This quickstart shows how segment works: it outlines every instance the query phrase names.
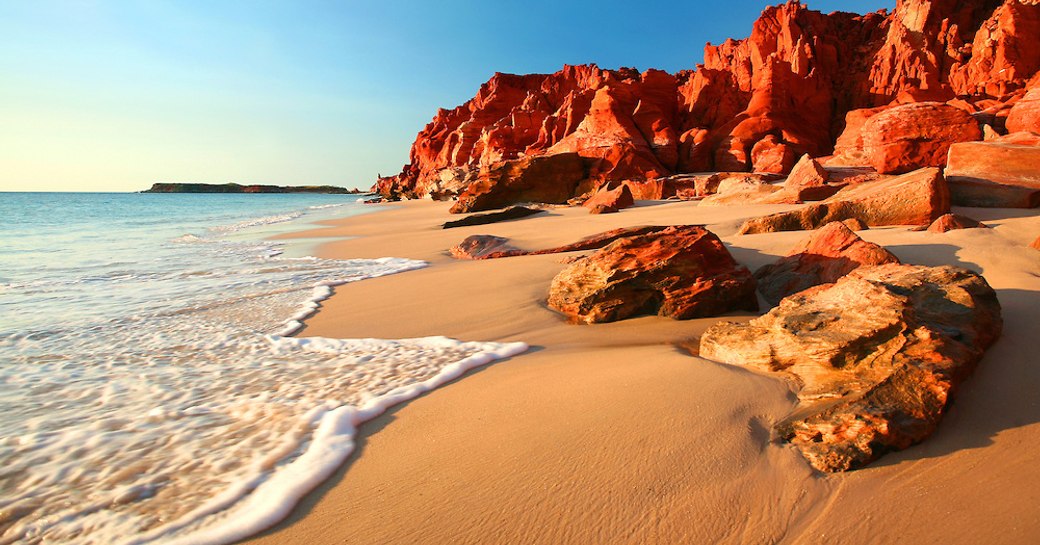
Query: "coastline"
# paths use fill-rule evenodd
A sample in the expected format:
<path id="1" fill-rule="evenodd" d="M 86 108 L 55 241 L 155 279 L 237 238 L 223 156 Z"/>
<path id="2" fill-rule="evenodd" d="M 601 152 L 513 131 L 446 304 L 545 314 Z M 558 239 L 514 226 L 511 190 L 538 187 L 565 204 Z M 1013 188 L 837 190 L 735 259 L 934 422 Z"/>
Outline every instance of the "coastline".
<path id="1" fill-rule="evenodd" d="M 905 540 L 917 542 L 975 542 L 998 535 L 1007 542 L 1025 542 L 1040 531 L 1040 518 L 1031 507 L 1040 473 L 1040 405 L 1032 401 L 1040 376 L 1030 365 L 1030 341 L 1039 334 L 1035 309 L 1040 307 L 1040 259 L 1026 247 L 1040 227 L 1040 219 L 1005 210 L 970 209 L 967 214 L 987 222 L 995 229 L 959 231 L 938 235 L 891 227 L 860 232 L 865 239 L 883 244 L 907 263 L 963 265 L 982 272 L 1001 297 L 1007 329 L 961 392 L 937 433 L 923 444 L 889 455 L 869 468 L 841 475 L 815 475 L 795 451 L 769 441 L 769 428 L 793 408 L 793 398 L 783 380 L 691 357 L 683 347 L 719 318 L 683 321 L 649 317 L 593 326 L 570 325 L 543 304 L 550 279 L 564 267 L 559 254 L 457 262 L 445 250 L 470 234 L 496 234 L 531 249 L 561 244 L 615 227 L 648 224 L 705 223 L 725 241 L 736 258 L 753 270 L 787 252 L 806 232 L 736 236 L 739 221 L 791 206 L 698 207 L 692 202 L 645 203 L 617 214 L 590 217 L 583 208 L 556 208 L 541 216 L 500 224 L 441 230 L 449 203 L 415 201 L 389 205 L 382 213 L 326 222 L 326 226 L 279 237 L 335 237 L 319 247 L 319 257 L 348 258 L 402 257 L 429 261 L 425 269 L 338 287 L 297 335 L 353 338 L 443 335 L 466 341 L 526 342 L 533 347 L 528 353 L 489 365 L 362 425 L 355 452 L 332 478 L 306 497 L 287 520 L 248 542 L 277 543 L 531 542 L 535 543 L 810 542 L 833 536 L 852 543 Z M 963 505 L 974 505 L 972 512 L 953 519 L 948 515 Z"/>

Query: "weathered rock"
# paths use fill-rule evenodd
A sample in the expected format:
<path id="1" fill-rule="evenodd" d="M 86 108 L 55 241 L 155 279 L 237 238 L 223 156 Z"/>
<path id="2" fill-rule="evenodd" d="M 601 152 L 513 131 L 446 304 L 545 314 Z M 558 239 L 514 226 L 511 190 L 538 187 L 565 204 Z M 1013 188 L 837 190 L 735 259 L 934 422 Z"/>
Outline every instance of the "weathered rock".
<path id="1" fill-rule="evenodd" d="M 972 142 L 956 144 L 950 148 L 946 172 L 953 204 L 961 206 L 986 207 L 1004 207 L 1027 208 L 1040 205 L 1040 146 L 1017 145 L 998 142 Z"/>
<path id="2" fill-rule="evenodd" d="M 794 196 L 783 192 L 783 186 L 771 183 L 776 177 L 759 173 L 733 173 L 726 176 L 721 176 L 715 193 L 705 198 L 700 202 L 700 206 L 712 206 L 758 204 L 774 204 L 793 203 L 797 202 Z"/>
<path id="3" fill-rule="evenodd" d="M 841 185 L 828 185 L 829 173 L 818 161 L 805 154 L 795 165 L 788 176 L 784 184 L 784 191 L 793 196 L 795 200 L 802 202 L 823 200 L 831 196 L 841 189 Z"/>
<path id="4" fill-rule="evenodd" d="M 925 267 L 893 264 L 858 269 L 833 284 L 822 285 L 790 296 L 764 316 L 743 324 L 723 322 L 708 329 L 701 338 L 700 356 L 715 361 L 786 373 L 797 384 L 800 407 L 785 421 L 774 427 L 779 437 L 797 447 L 812 466 L 822 471 L 843 471 L 864 466 L 890 451 L 904 449 L 927 438 L 934 431 L 958 385 L 969 375 L 986 350 L 1001 334 L 1002 323 L 997 295 L 979 274 L 954 267 Z"/>
<path id="5" fill-rule="evenodd" d="M 928 232 L 939 233 L 943 233 L 954 230 L 973 228 L 988 228 L 987 226 L 974 219 L 958 214 L 945 214 L 934 221 L 927 229 Z"/>
<path id="6" fill-rule="evenodd" d="M 519 202 L 563 203 L 572 197 L 577 184 L 586 176 L 582 157 L 575 153 L 561 153 L 559 154 L 534 156 L 516 160 L 498 163 L 480 174 L 477 180 L 468 186 L 450 210 L 454 214 L 502 208 Z"/>
<path id="7" fill-rule="evenodd" d="M 457 246 L 459 250 L 458 256 L 453 248 L 451 254 L 459 259 L 490 259 L 530 255 L 541 255 L 598 249 L 622 238 L 658 232 L 669 226 L 640 226 L 614 229 L 587 237 L 573 243 L 546 249 L 530 251 L 520 249 L 508 243 L 508 239 L 490 235 L 476 235 L 469 237 Z M 469 251 L 468 247 L 479 247 L 488 246 L 487 252 Z"/>
<path id="8" fill-rule="evenodd" d="M 763 266 L 754 273 L 758 284 L 758 290 L 771 305 L 776 305 L 785 297 L 817 285 L 835 282 L 857 268 L 899 262 L 898 258 L 879 245 L 865 241 L 858 236 L 842 222 L 832 222 L 819 229 L 775 263 Z"/>
<path id="9" fill-rule="evenodd" d="M 445 222 L 442 227 L 444 229 L 468 226 L 482 225 L 511 220 L 518 219 L 545 212 L 545 210 L 538 209 L 520 206 L 513 206 L 501 211 L 497 212 L 474 214 L 459 220 Z"/>
<path id="10" fill-rule="evenodd" d="M 850 218 L 842 221 L 841 223 L 851 230 L 854 231 L 868 230 L 869 228 L 864 222 L 856 218 Z"/>
<path id="11" fill-rule="evenodd" d="M 518 255 L 523 255 L 524 251 L 510 244 L 507 238 L 490 235 L 471 235 L 458 244 L 449 249 L 450 254 L 457 259 L 479 260 Z"/>
<path id="12" fill-rule="evenodd" d="M 893 173 L 903 173 L 926 167 L 941 167 L 945 165 L 950 145 L 959 142 L 981 140 L 982 134 L 975 119 L 963 110 L 941 103 L 924 102 L 901 105 L 884 111 L 868 119 L 861 130 L 865 155 L 877 172 L 884 174 Z"/>
<path id="13" fill-rule="evenodd" d="M 1040 86 L 1031 90 L 1010 109 L 1005 124 L 1008 131 L 1012 133 L 1017 132 L 1040 132 Z M 1040 51 L 1040 46 L 1036 48 Z"/>
<path id="14" fill-rule="evenodd" d="M 619 239 L 588 257 L 569 266 L 553 279 L 549 292 L 548 305 L 573 319 L 587 323 L 611 322 L 642 314 L 655 314 L 680 319 L 717 315 L 736 310 L 756 310 L 755 282 L 749 270 L 735 261 L 717 236 L 700 226 L 672 226 L 661 231 Z"/>
<path id="15" fill-rule="evenodd" d="M 634 205 L 634 200 L 631 191 L 627 185 L 623 184 L 613 189 L 607 189 L 605 186 L 582 205 L 589 208 L 591 213 L 617 212 L 621 209 L 630 207 Z"/>
<path id="16" fill-rule="evenodd" d="M 830 222 L 856 218 L 869 226 L 904 225 L 927 225 L 950 210 L 949 191 L 939 169 L 927 168 L 903 175 L 876 181 L 850 185 L 826 200 L 800 209 L 749 220 L 740 228 L 740 234 L 816 229 Z"/>

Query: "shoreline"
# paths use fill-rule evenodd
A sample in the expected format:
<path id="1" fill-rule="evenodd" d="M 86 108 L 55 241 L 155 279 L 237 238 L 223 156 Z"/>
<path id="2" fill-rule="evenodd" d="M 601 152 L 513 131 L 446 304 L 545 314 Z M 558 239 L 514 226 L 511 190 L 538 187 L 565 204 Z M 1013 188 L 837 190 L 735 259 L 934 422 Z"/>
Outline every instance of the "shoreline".
<path id="1" fill-rule="evenodd" d="M 536 543 L 809 542 L 834 535 L 852 543 L 898 540 L 968 542 L 999 535 L 1011 542 L 1025 542 L 1040 531 L 1040 518 L 1028 501 L 1040 479 L 1040 412 L 1028 392 L 1040 384 L 1040 371 L 1029 368 L 1029 342 L 1039 334 L 1036 317 L 1040 302 L 1040 260 L 1025 247 L 1040 228 L 1040 219 L 1005 210 L 966 210 L 995 229 L 959 231 L 938 235 L 891 227 L 860 232 L 865 239 L 884 245 L 907 263 L 962 265 L 982 272 L 1000 295 L 1008 329 L 964 387 L 936 434 L 923 444 L 887 456 L 870 467 L 843 475 L 814 474 L 794 450 L 770 441 L 768 430 L 794 407 L 793 395 L 781 379 L 694 358 L 678 346 L 692 341 L 722 317 L 684 321 L 646 317 L 592 326 L 570 325 L 543 304 L 550 279 L 564 267 L 560 255 L 514 257 L 487 261 L 459 261 L 447 256 L 446 248 L 471 234 L 496 234 L 530 250 L 565 243 L 616 227 L 649 224 L 705 223 L 725 241 L 736 259 L 753 270 L 787 252 L 806 232 L 736 236 L 741 219 L 790 208 L 781 206 L 703 207 L 681 202 L 649 203 L 611 215 L 589 216 L 583 208 L 554 208 L 547 214 L 507 223 L 442 230 L 448 203 L 414 202 L 393 203 L 378 214 L 326 221 L 322 227 L 276 238 L 330 237 L 317 256 L 338 258 L 401 257 L 429 261 L 429 268 L 337 287 L 298 336 L 406 338 L 439 334 L 464 341 L 527 342 L 531 351 L 474 371 L 360 426 L 355 452 L 333 477 L 305 498 L 287 520 L 247 542 L 278 543 L 532 542 Z M 951 522 L 948 511 L 978 503 L 978 508 Z M 865 516 L 880 522 L 865 526 Z"/>

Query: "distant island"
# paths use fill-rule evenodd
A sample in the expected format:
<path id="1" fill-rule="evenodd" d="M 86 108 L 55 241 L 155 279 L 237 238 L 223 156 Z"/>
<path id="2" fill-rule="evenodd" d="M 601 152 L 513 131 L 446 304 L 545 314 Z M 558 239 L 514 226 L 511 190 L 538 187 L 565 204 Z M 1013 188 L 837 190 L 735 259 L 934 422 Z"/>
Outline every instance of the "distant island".
<path id="1" fill-rule="evenodd" d="M 151 188 L 141 193 L 311 193 L 334 194 L 361 194 L 361 190 L 332 186 L 300 186 L 250 185 L 242 185 L 234 183 L 220 184 L 190 183 L 154 183 Z"/>

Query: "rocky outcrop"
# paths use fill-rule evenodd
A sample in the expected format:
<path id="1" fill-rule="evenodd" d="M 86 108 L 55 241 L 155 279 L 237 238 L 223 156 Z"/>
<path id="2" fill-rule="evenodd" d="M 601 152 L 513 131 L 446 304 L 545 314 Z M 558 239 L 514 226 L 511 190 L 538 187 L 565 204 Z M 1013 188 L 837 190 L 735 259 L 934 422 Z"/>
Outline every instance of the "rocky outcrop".
<path id="1" fill-rule="evenodd" d="M 469 185 L 450 209 L 450 213 L 464 213 L 501 208 L 522 202 L 563 203 L 572 197 L 579 182 L 587 176 L 582 158 L 576 153 L 555 154 L 534 156 L 516 160 L 500 162 L 481 172 L 476 181 Z"/>
<path id="2" fill-rule="evenodd" d="M 881 246 L 863 240 L 841 222 L 832 222 L 819 229 L 775 263 L 766 265 L 757 270 L 754 275 L 758 283 L 758 290 L 771 305 L 776 305 L 785 297 L 817 285 L 834 282 L 858 268 L 899 262 L 898 258 Z"/>
<path id="3" fill-rule="evenodd" d="M 784 184 L 784 191 L 791 196 L 796 202 L 817 201 L 828 198 L 841 189 L 842 185 L 833 185 L 828 183 L 830 176 L 828 172 L 819 162 L 808 155 L 804 155 L 793 167 Z"/>
<path id="4" fill-rule="evenodd" d="M 989 228 L 984 224 L 971 218 L 957 214 L 945 214 L 934 221 L 927 229 L 928 232 L 937 233 L 944 233 L 953 230 L 976 228 Z"/>
<path id="5" fill-rule="evenodd" d="M 994 141 L 990 142 L 976 142 L 956 144 L 950 148 L 946 171 L 953 204 L 961 206 L 1030 208 L 1040 205 L 1040 146 L 1030 145 L 1020 145 Z"/>
<path id="6" fill-rule="evenodd" d="M 598 214 L 603 213 L 612 213 L 617 212 L 622 209 L 630 207 L 634 205 L 634 200 L 631 191 L 627 185 L 621 185 L 613 189 L 603 188 L 597 192 L 583 204 L 592 213 Z"/>
<path id="7" fill-rule="evenodd" d="M 869 226 L 904 225 L 927 225 L 942 215 L 949 212 L 950 206 L 949 191 L 939 169 L 927 168 L 903 175 L 881 180 L 850 185 L 824 201 L 795 210 L 750 220 L 744 223 L 739 232 L 743 234 L 815 229 L 833 221 L 857 219 Z"/>
<path id="8" fill-rule="evenodd" d="M 444 229 L 468 226 L 482 225 L 523 218 L 537 214 L 544 213 L 545 210 L 520 206 L 513 206 L 501 211 L 485 213 L 474 214 L 462 219 L 445 222 L 441 227 Z"/>
<path id="9" fill-rule="evenodd" d="M 1024 97 L 1014 104 L 1009 111 L 1005 124 L 1007 130 L 1012 133 L 1019 132 L 1040 132 L 1040 83 L 1035 88 L 1029 91 Z"/>
<path id="10" fill-rule="evenodd" d="M 743 324 L 724 322 L 711 327 L 701 338 L 699 356 L 720 362 L 785 373 L 797 387 L 800 406 L 788 419 L 775 426 L 776 435 L 799 449 L 812 466 L 821 471 L 843 471 L 864 466 L 890 451 L 904 449 L 927 438 L 936 428 L 959 384 L 969 375 L 986 350 L 1000 335 L 1002 327 L 999 304 L 992 288 L 975 272 L 947 266 L 934 268 L 895 264 L 858 269 L 834 283 L 813 288 L 788 297 L 764 316 Z"/>
<path id="11" fill-rule="evenodd" d="M 554 278 L 549 291 L 548 305 L 574 320 L 586 323 L 611 322 L 642 314 L 655 314 L 679 319 L 712 316 L 739 310 L 758 310 L 754 279 L 748 269 L 735 261 L 717 236 L 700 226 L 673 226 L 657 232 L 619 239 L 589 256 L 570 265 Z"/>
<path id="12" fill-rule="evenodd" d="M 492 235 L 471 235 L 458 244 L 449 249 L 450 254 L 457 259 L 477 260 L 524 255 L 524 251 L 509 243 L 509 239 Z"/>
<path id="13" fill-rule="evenodd" d="M 965 111 L 942 103 L 924 102 L 901 105 L 884 111 L 868 119 L 862 128 L 863 154 L 876 171 L 883 174 L 894 174 L 903 173 L 926 167 L 943 167 L 951 144 L 959 142 L 982 140 L 982 134 L 976 120 Z"/>
<path id="14" fill-rule="evenodd" d="M 1027 112 L 1025 99 L 1012 107 L 1040 66 L 1040 50 L 1034 38 L 1040 15 L 1040 5 L 1026 0 L 981 0 L 973 3 L 948 0 L 898 0 L 895 11 L 858 15 L 840 12 L 823 15 L 793 0 L 764 10 L 746 39 L 705 46 L 703 65 L 673 75 L 657 70 L 603 70 L 593 65 L 567 66 L 553 74 L 516 75 L 495 74 L 469 102 L 450 110 L 440 110 L 414 141 L 408 165 L 396 176 L 380 179 L 375 188 L 385 196 L 449 196 L 469 185 L 475 174 L 497 163 L 545 154 L 575 152 L 586 160 L 590 186 L 574 189 L 569 199 L 605 182 L 662 178 L 678 173 L 758 170 L 786 173 L 804 153 L 816 157 L 830 153 L 845 124 L 850 131 L 870 118 L 864 110 L 911 102 L 957 100 L 963 111 L 1002 133 L 1008 116 L 1016 127 L 1014 107 Z M 858 131 L 837 146 L 855 150 L 864 133 Z M 828 164 L 864 164 L 856 162 L 841 163 L 842 151 Z"/>

